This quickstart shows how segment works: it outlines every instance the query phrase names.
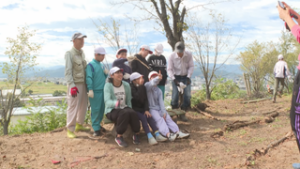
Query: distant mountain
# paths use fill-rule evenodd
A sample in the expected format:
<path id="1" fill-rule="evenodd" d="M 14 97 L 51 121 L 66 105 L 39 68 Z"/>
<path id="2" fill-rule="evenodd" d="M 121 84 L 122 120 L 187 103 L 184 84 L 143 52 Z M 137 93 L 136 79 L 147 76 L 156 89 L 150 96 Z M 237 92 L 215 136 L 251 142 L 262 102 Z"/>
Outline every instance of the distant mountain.
<path id="1" fill-rule="evenodd" d="M 55 66 L 47 68 L 37 67 L 35 73 L 31 71 L 32 72 L 27 72 L 25 75 L 28 77 L 32 77 L 36 76 L 41 77 L 56 77 L 61 78 L 59 77 L 64 77 L 64 73 L 65 69 L 64 66 Z M 240 68 L 240 65 L 223 65 L 218 71 L 217 69 L 216 75 L 219 76 L 227 78 L 233 79 L 242 75 L 243 73 Z M 192 77 L 199 76 L 203 78 L 201 71 L 199 67 L 195 65 L 195 67 L 194 72 Z M 2 75 L 2 71 L 0 71 L 0 78 L 6 78 L 7 76 L 3 74 Z M 111 65 L 113 64 L 109 64 L 109 67 L 113 66 Z M 210 65 L 211 68 L 214 65 Z M 216 65 L 219 66 L 221 65 Z"/>

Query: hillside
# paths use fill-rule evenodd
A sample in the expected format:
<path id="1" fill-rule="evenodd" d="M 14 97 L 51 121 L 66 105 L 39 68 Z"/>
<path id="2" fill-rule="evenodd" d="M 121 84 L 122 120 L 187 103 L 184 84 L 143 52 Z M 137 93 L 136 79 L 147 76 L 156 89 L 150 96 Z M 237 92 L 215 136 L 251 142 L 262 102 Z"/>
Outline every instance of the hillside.
<path id="1" fill-rule="evenodd" d="M 80 137 L 73 139 L 66 138 L 66 131 L 62 129 L 55 132 L 0 137 L 0 145 L 1 151 L 0 168 L 112 168 L 250 168 L 292 168 L 292 163 L 299 162 L 299 154 L 296 143 L 295 138 L 288 137 L 285 141 L 274 148 L 270 149 L 266 155 L 258 155 L 254 158 L 249 158 L 257 148 L 259 150 L 266 147 L 272 143 L 282 138 L 291 130 L 289 116 L 290 97 L 278 98 L 278 103 L 273 104 L 269 100 L 256 103 L 246 104 L 241 104 L 239 100 L 225 100 L 207 102 L 211 107 L 207 109 L 207 113 L 219 119 L 215 120 L 194 112 L 189 112 L 187 115 L 189 122 L 178 122 L 180 129 L 191 134 L 190 138 L 173 142 L 160 143 L 155 146 L 149 146 L 144 132 L 141 133 L 141 145 L 133 145 L 130 138 L 124 139 L 129 143 L 129 147 L 125 148 L 119 148 L 114 141 L 114 135 L 109 131 L 103 136 L 97 140 L 93 140 L 89 138 L 90 133 L 81 132 L 76 134 Z M 211 134 L 222 129 L 225 125 L 240 121 L 253 121 L 264 118 L 268 114 L 276 112 L 280 115 L 271 123 L 260 122 L 252 125 L 225 132 L 223 136 L 212 138 Z M 111 123 L 103 126 L 109 130 L 113 129 Z M 50 160 L 60 161 L 60 163 L 55 165 Z M 138 147 L 140 152 L 135 151 Z"/>

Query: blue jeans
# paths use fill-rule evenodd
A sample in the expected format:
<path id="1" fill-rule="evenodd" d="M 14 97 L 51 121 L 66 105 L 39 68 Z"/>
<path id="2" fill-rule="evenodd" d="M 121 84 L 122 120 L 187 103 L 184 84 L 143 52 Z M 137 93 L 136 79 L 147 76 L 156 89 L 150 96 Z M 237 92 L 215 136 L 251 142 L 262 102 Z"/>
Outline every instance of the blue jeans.
<path id="1" fill-rule="evenodd" d="M 191 104 L 190 102 L 191 96 L 191 83 L 190 85 L 186 85 L 188 86 L 184 89 L 183 98 L 183 104 L 181 105 L 181 109 L 183 110 L 187 110 L 187 108 L 189 108 Z M 171 103 L 172 109 L 180 108 L 179 107 L 178 103 L 179 99 L 179 93 L 176 85 L 173 80 L 172 83 L 172 99 Z M 182 83 L 187 84 L 187 76 L 176 76 L 175 74 L 175 79 L 179 82 L 177 83 L 184 82 Z"/>

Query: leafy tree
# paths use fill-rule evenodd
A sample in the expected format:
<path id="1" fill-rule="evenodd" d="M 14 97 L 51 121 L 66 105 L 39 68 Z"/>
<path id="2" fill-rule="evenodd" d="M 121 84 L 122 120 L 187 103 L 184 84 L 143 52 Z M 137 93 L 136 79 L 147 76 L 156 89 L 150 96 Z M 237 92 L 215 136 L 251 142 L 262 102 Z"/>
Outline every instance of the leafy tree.
<path id="1" fill-rule="evenodd" d="M 24 76 L 25 71 L 30 70 L 34 70 L 34 68 L 37 64 L 36 60 L 37 58 L 37 53 L 40 49 L 42 45 L 29 41 L 35 35 L 35 31 L 30 31 L 28 26 L 23 26 L 25 27 L 18 28 L 18 34 L 16 39 L 10 38 L 6 38 L 9 45 L 6 49 L 5 54 L 9 56 L 10 62 L 4 62 L 2 65 L 2 72 L 7 75 L 9 80 L 13 82 L 14 86 L 12 94 L 4 96 L 1 90 L 0 95 L 0 100 L 2 104 L 0 105 L 1 113 L 2 111 L 0 122 L 3 127 L 3 131 L 4 135 L 8 135 L 8 128 L 13 111 L 16 100 L 21 96 L 16 96 L 16 90 L 18 85 L 20 85 L 21 80 Z"/>

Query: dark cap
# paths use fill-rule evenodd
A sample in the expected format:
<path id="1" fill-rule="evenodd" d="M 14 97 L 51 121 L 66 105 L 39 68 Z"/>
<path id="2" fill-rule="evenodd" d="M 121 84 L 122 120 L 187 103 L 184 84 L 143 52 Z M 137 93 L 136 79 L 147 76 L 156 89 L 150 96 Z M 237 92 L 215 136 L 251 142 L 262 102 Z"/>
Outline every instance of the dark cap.
<path id="1" fill-rule="evenodd" d="M 185 49 L 185 46 L 183 42 L 180 41 L 176 43 L 175 46 L 175 52 L 178 53 L 183 53 Z"/>

